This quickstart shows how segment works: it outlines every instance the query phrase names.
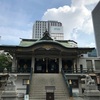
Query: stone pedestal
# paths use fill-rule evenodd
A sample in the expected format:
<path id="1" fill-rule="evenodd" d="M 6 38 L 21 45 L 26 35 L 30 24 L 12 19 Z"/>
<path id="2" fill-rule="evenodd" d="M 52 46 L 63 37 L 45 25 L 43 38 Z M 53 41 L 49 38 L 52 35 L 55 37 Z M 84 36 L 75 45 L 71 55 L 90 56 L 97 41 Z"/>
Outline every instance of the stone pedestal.
<path id="1" fill-rule="evenodd" d="M 86 76 L 86 81 L 85 82 L 86 84 L 84 94 L 84 100 L 100 100 L 100 92 L 97 88 L 97 86 L 95 82 L 90 76 Z"/>
<path id="2" fill-rule="evenodd" d="M 86 90 L 84 93 L 84 100 L 100 100 L 100 91 L 98 90 Z"/>
<path id="3" fill-rule="evenodd" d="M 1 96 L 1 100 L 18 100 L 18 94 L 16 90 L 16 86 L 14 82 L 13 80 L 12 82 L 12 76 L 13 78 L 12 74 L 8 79 L 7 84 L 7 86 L 5 86 L 5 90 L 2 92 Z"/>
<path id="4" fill-rule="evenodd" d="M 18 100 L 18 96 L 17 92 L 13 91 L 3 91 L 1 96 L 2 100 Z"/>
<path id="5" fill-rule="evenodd" d="M 90 96 L 86 97 L 84 97 L 84 100 L 100 100 L 100 97 L 99 96 L 97 97 L 98 96 L 94 97 L 96 96 L 90 97 L 92 96 L 88 97 Z"/>
<path id="6" fill-rule="evenodd" d="M 18 100 L 18 95 L 16 90 L 16 86 L 12 85 L 8 85 L 5 87 L 5 91 L 3 91 L 1 96 L 2 100 Z"/>

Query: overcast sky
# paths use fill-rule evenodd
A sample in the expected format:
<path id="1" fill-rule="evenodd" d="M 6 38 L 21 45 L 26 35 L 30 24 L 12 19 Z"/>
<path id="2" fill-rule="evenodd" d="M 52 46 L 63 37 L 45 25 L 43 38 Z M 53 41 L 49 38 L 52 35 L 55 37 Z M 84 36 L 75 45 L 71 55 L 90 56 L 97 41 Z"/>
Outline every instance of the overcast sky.
<path id="1" fill-rule="evenodd" d="M 0 34 L 1 38 L 0 40 L 0 44 L 11 45 L 18 45 L 20 41 L 20 38 L 32 38 L 32 27 L 35 21 L 38 20 L 56 20 L 62 22 L 64 29 L 64 39 L 73 40 L 77 42 L 80 47 L 95 47 L 95 41 L 93 28 L 92 19 L 91 13 L 94 8 L 97 4 L 99 0 L 0 0 Z"/>

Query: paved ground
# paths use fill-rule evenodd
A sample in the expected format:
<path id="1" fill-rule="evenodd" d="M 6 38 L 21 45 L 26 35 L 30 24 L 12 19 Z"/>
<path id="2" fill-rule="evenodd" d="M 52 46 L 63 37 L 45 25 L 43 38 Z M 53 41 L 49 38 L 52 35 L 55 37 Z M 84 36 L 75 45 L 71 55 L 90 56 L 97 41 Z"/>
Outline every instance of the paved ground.
<path id="1" fill-rule="evenodd" d="M 85 100 L 81 97 L 73 97 L 73 99 L 71 100 Z"/>
<path id="2" fill-rule="evenodd" d="M 70 98 L 68 99 L 70 100 L 85 100 L 81 97 L 72 97 Z M 19 98 L 19 100 L 25 100 L 23 98 Z M 1 100 L 1 90 L 0 92 L 0 100 Z"/>
<path id="3" fill-rule="evenodd" d="M 79 89 L 73 89 L 73 96 L 72 100 L 84 100 L 84 97 L 80 97 L 79 94 Z M 71 100 L 71 98 L 69 99 Z"/>

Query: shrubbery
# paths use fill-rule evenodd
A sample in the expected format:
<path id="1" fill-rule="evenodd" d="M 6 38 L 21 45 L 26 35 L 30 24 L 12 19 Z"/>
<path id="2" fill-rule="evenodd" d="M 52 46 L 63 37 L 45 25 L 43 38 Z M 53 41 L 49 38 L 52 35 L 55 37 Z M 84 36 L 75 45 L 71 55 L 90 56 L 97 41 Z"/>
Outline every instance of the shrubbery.
<path id="1" fill-rule="evenodd" d="M 4 52 L 0 54 L 0 70 L 4 70 L 2 69 L 7 68 L 9 71 L 11 69 L 12 63 L 12 59 L 10 55 L 8 54 L 10 53 L 6 53 Z"/>

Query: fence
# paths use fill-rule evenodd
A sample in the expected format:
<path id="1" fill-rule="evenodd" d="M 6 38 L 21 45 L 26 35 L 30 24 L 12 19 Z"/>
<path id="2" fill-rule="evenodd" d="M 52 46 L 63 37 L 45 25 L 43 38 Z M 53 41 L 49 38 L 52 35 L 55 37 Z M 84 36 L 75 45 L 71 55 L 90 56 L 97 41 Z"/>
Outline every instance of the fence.
<path id="1" fill-rule="evenodd" d="M 67 70 L 63 69 L 64 73 L 93 73 L 94 71 L 94 69 L 92 68 L 82 68 L 84 69 L 76 68 L 78 69 Z"/>

